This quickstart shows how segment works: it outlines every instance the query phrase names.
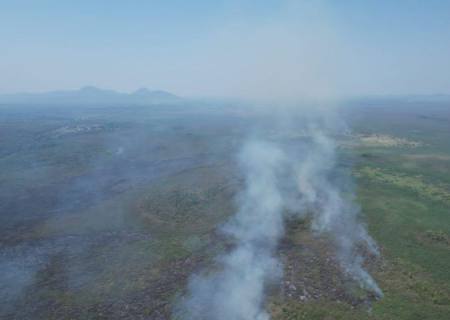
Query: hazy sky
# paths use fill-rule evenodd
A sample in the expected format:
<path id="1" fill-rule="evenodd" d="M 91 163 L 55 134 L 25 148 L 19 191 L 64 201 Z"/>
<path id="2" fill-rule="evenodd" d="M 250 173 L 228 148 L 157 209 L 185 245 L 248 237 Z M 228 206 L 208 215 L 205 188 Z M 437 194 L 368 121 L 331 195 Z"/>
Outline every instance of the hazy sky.
<path id="1" fill-rule="evenodd" d="M 68 1 L 60 0 L 0 1 L 0 92 L 37 91 L 77 88 L 88 84 L 128 92 L 142 86 L 154 89 L 163 89 L 185 96 L 238 96 L 250 98 L 294 98 L 300 96 L 312 96 L 415 93 L 450 93 L 450 1 L 417 0 L 275 1 L 215 1 L 211 0 L 147 1 Z"/>

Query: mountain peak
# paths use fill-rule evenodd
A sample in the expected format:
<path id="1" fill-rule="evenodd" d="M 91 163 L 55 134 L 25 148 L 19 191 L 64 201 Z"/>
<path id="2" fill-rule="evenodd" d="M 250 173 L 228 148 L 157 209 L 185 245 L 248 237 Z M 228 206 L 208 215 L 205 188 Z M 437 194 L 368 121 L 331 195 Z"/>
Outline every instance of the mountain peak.
<path id="1" fill-rule="evenodd" d="M 169 103 L 180 100 L 177 96 L 165 91 L 153 91 L 146 88 L 141 88 L 131 93 L 122 93 L 112 90 L 104 89 L 89 85 L 90 86 L 84 86 L 77 90 L 59 91 L 55 91 L 43 93 L 30 93 L 20 94 L 0 95 L 0 103 L 38 103 L 42 104 L 46 103 L 53 104 L 103 104 L 131 104 L 135 103 L 140 104 Z"/>
<path id="2" fill-rule="evenodd" d="M 86 86 L 84 86 L 79 89 L 80 92 L 90 92 L 105 91 L 101 89 L 94 86 L 88 85 Z"/>
<path id="3" fill-rule="evenodd" d="M 140 95 L 138 96 L 148 95 L 152 94 L 152 90 L 151 92 L 148 88 L 142 87 L 131 93 L 133 95 Z"/>
<path id="4" fill-rule="evenodd" d="M 164 99 L 176 99 L 179 98 L 175 95 L 166 91 L 158 90 L 150 90 L 146 88 L 141 88 L 131 93 L 132 96 L 137 97 L 143 98 Z"/>

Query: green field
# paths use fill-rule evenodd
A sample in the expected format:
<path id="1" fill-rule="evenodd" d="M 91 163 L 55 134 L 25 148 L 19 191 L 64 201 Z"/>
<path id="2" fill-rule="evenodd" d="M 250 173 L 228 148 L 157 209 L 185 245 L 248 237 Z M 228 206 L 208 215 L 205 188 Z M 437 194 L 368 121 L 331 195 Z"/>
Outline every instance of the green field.
<path id="1" fill-rule="evenodd" d="M 436 117 L 422 117 L 427 112 L 424 107 L 411 106 L 410 108 L 376 108 L 363 111 L 355 116 L 352 132 L 367 135 L 383 135 L 421 143 L 418 145 L 379 143 L 359 141 L 352 143 L 350 147 L 344 142 L 343 152 L 352 156 L 355 163 L 353 173 L 357 183 L 357 199 L 367 223 L 371 235 L 375 238 L 381 249 L 381 258 L 373 273 L 384 293 L 384 297 L 378 301 L 374 301 L 370 307 L 363 305 L 355 307 L 329 299 L 300 303 L 294 300 L 287 300 L 274 306 L 274 319 L 448 319 L 450 313 L 450 121 L 448 108 L 430 108 Z"/>

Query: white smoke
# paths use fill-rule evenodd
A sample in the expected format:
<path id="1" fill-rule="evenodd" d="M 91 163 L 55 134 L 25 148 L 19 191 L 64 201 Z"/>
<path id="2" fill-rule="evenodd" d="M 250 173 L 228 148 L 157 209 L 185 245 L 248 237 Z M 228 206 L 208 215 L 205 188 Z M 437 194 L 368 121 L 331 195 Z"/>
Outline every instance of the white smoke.
<path id="1" fill-rule="evenodd" d="M 187 320 L 266 320 L 271 318 L 264 308 L 265 297 L 264 293 L 267 285 L 279 279 L 282 275 L 280 263 L 277 259 L 275 253 L 279 241 L 284 234 L 284 221 L 286 217 L 294 215 L 311 217 L 313 231 L 330 235 L 336 250 L 336 255 L 344 272 L 360 283 L 361 287 L 372 291 L 381 297 L 382 293 L 373 279 L 363 267 L 363 255 L 359 253 L 360 246 L 364 246 L 373 254 L 378 254 L 376 245 L 358 219 L 359 210 L 352 198 L 346 195 L 332 176 L 336 172 L 335 146 L 332 140 L 326 136 L 322 130 L 315 128 L 309 130 L 308 139 L 302 140 L 300 148 L 292 147 L 292 143 L 276 142 L 269 138 L 246 142 L 239 156 L 239 162 L 245 177 L 245 187 L 238 197 L 238 211 L 226 224 L 222 230 L 235 242 L 232 250 L 216 259 L 218 270 L 193 276 L 189 282 L 188 293 L 177 306 L 176 317 Z"/>
<path id="2" fill-rule="evenodd" d="M 264 298 L 264 288 L 271 281 L 280 276 L 279 261 L 273 256 L 279 239 L 283 234 L 283 200 L 278 186 L 280 171 L 284 166 L 285 156 L 277 146 L 266 142 L 252 141 L 245 145 L 239 157 L 239 161 L 246 176 L 246 186 L 239 198 L 240 207 L 236 215 L 225 225 L 224 231 L 235 240 L 235 248 L 225 255 L 217 259 L 222 268 L 218 273 L 198 275 L 192 278 L 189 285 L 189 294 L 181 306 L 180 317 L 186 319 L 231 320 L 265 320 L 270 318 L 263 308 Z"/>
<path id="3" fill-rule="evenodd" d="M 364 225 L 358 219 L 359 209 L 354 200 L 352 194 L 344 194 L 338 183 L 333 181 L 330 177 L 336 168 L 336 160 L 335 143 L 320 130 L 312 129 L 311 133 L 312 143 L 304 160 L 295 164 L 295 168 L 297 179 L 297 185 L 302 201 L 302 206 L 312 213 L 312 229 L 319 233 L 331 234 L 336 250 L 337 257 L 343 269 L 351 276 L 360 283 L 363 288 L 373 291 L 377 296 L 382 297 L 382 292 L 374 280 L 363 267 L 363 257 L 358 251 L 359 246 L 364 246 L 372 255 L 379 255 L 378 249 L 374 241 L 369 235 Z"/>

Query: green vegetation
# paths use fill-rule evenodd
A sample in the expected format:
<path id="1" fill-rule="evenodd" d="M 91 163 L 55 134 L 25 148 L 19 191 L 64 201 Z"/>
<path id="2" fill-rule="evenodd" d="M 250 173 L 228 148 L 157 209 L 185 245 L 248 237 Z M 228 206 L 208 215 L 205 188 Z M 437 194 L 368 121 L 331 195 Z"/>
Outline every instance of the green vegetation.
<path id="1" fill-rule="evenodd" d="M 349 149 L 347 143 L 342 151 L 347 155 L 355 155 L 354 175 L 357 182 L 357 200 L 360 205 L 371 235 L 375 238 L 381 249 L 381 261 L 372 272 L 384 293 L 384 297 L 371 303 L 354 306 L 328 298 L 304 302 L 294 299 L 276 300 L 270 305 L 275 319 L 418 319 L 448 319 L 450 314 L 450 136 L 450 128 L 449 109 L 441 110 L 443 119 L 433 121 L 414 116 L 417 110 L 397 112 L 392 117 L 389 110 L 367 110 L 367 117 L 361 117 L 353 124 L 357 133 L 396 137 L 402 141 L 417 141 L 413 148 L 393 143 L 375 143 L 354 145 Z"/>
<path id="2" fill-rule="evenodd" d="M 7 319 L 94 319 L 129 318 L 169 319 L 173 301 L 184 289 L 190 274 L 210 264 L 215 254 L 230 245 L 216 232 L 219 225 L 235 210 L 233 198 L 242 182 L 234 173 L 231 155 L 235 155 L 235 137 L 240 134 L 239 121 L 221 111 L 220 118 L 206 113 L 190 115 L 183 110 L 145 109 L 124 109 L 120 108 L 65 111 L 54 108 L 34 114 L 15 110 L 3 110 L 0 128 L 2 147 L 0 152 L 0 196 L 2 249 L 20 262 L 12 268 L 3 260 L 1 265 L 15 271 L 30 264 L 31 276 L 16 297 L 10 293 L 27 274 L 11 273 L 14 281 L 5 295 L 0 296 L 0 317 Z M 275 320 L 313 319 L 401 319 L 449 319 L 450 310 L 450 110 L 444 109 L 423 110 L 418 107 L 392 111 L 388 108 L 357 109 L 350 122 L 359 141 L 355 144 L 347 135 L 339 145 L 345 171 L 352 163 L 358 202 L 370 233 L 380 246 L 381 258 L 370 257 L 367 267 L 385 294 L 380 301 L 343 276 L 333 258 L 333 250 L 325 237 L 319 238 L 310 232 L 307 220 L 287 222 L 287 233 L 280 245 L 278 254 L 285 268 L 282 288 L 271 288 L 268 307 Z M 91 124 L 94 129 L 81 132 L 61 128 L 88 128 Z M 426 111 L 440 116 L 420 117 Z"/>
<path id="3" fill-rule="evenodd" d="M 426 183 L 421 175 L 410 176 L 404 173 L 391 173 L 380 168 L 368 167 L 363 167 L 358 171 L 357 176 L 361 176 L 375 182 L 394 186 L 400 189 L 405 189 L 415 193 L 418 197 L 432 200 L 445 202 L 450 204 L 450 186 L 443 184 L 434 184 Z"/>

